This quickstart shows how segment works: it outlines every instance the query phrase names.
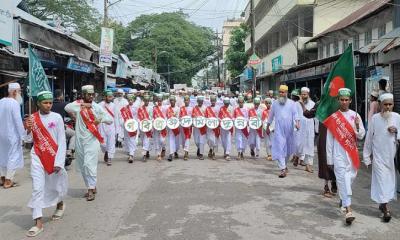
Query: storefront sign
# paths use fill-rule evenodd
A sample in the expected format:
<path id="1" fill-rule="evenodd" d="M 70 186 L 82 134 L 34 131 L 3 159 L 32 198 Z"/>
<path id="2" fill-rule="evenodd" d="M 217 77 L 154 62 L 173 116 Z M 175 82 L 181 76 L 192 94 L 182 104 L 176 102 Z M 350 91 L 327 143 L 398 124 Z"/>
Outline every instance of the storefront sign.
<path id="1" fill-rule="evenodd" d="M 14 10 L 21 0 L 2 0 L 0 6 L 0 44 L 7 46 L 11 46 L 12 44 L 13 30 L 13 18 Z"/>
<path id="2" fill-rule="evenodd" d="M 94 72 L 94 68 L 92 64 L 90 63 L 84 62 L 72 57 L 70 57 L 68 61 L 67 69 L 75 70 L 81 72 L 90 73 Z"/>
<path id="3" fill-rule="evenodd" d="M 271 60 L 272 62 L 272 72 L 276 72 L 282 69 L 282 55 L 280 55 L 276 57 Z"/>
<path id="4" fill-rule="evenodd" d="M 114 33 L 113 29 L 109 28 L 106 28 L 102 27 L 101 37 L 100 52 L 99 64 L 102 66 L 111 66 L 112 64 L 113 41 Z"/>

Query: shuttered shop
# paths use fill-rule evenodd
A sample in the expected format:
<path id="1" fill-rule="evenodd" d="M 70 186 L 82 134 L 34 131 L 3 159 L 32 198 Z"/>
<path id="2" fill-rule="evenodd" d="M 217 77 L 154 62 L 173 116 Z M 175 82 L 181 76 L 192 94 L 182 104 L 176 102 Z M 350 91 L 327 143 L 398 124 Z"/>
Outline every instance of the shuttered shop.
<path id="1" fill-rule="evenodd" d="M 394 111 L 400 113 L 400 63 L 396 63 L 392 65 L 393 75 L 393 88 L 394 100 L 395 104 L 394 107 Z"/>

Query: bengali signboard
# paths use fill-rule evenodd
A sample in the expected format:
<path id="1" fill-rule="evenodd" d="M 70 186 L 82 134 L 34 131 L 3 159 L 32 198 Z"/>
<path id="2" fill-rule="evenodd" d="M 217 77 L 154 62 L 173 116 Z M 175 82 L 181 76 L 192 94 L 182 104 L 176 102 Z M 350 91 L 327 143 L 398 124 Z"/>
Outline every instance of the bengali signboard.
<path id="1" fill-rule="evenodd" d="M 112 64 L 113 41 L 114 35 L 114 30 L 110 28 L 108 28 L 102 27 L 101 36 L 100 52 L 99 63 L 102 66 L 111 66 Z"/>
<path id="2" fill-rule="evenodd" d="M 11 46 L 12 44 L 13 32 L 13 18 L 14 10 L 21 0 L 2 0 L 0 6 L 0 44 L 7 46 Z"/>
<path id="3" fill-rule="evenodd" d="M 271 60 L 272 62 L 272 72 L 276 72 L 281 70 L 282 68 L 282 55 L 280 55 L 276 57 Z"/>

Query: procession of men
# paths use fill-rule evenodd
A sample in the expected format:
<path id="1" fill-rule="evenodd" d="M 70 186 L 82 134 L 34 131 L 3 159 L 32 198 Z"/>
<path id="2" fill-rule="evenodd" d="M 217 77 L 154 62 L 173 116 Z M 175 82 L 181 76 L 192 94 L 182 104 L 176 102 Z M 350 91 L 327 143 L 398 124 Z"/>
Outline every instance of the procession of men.
<path id="1" fill-rule="evenodd" d="M 277 97 L 270 90 L 263 97 L 258 91 L 254 97 L 251 93 L 230 95 L 226 92 L 186 92 L 182 90 L 176 93 L 163 94 L 132 90 L 126 93 L 121 89 L 104 91 L 100 103 L 95 102 L 95 88 L 91 85 L 86 85 L 81 88 L 82 98 L 65 105 L 65 111 L 75 122 L 74 165 L 81 174 L 87 190 L 84 196 L 88 202 L 96 198 L 99 152 L 103 153 L 104 161 L 110 168 L 116 157 L 116 148 L 122 147 L 126 155 L 126 161 L 131 164 L 139 160 L 145 162 L 151 159 L 172 161 L 180 158 L 186 161 L 190 159 L 189 149 L 195 149 L 198 160 L 203 160 L 207 157 L 211 160 L 223 159 L 243 161 L 247 156 L 258 161 L 264 159 L 276 162 L 278 178 L 289 177 L 289 161 L 293 162 L 294 167 L 303 166 L 309 177 L 313 172 L 315 147 L 314 143 L 319 123 L 314 114 L 318 106 L 310 97 L 310 89 L 306 87 L 293 91 L 290 97 L 288 85 L 280 85 Z M 349 88 L 340 88 L 337 95 L 338 108 L 333 115 L 338 129 L 348 125 L 350 140 L 343 145 L 332 130 L 328 129 L 323 135 L 319 131 L 319 142 L 322 138 L 323 149 L 318 143 L 318 176 L 325 181 L 323 196 L 331 199 L 338 193 L 345 221 L 349 226 L 356 218 L 352 208 L 352 196 L 357 194 L 352 191 L 352 185 L 361 164 L 348 152 L 348 146 L 355 146 L 365 138 L 363 153 L 363 161 L 367 167 L 372 165 L 371 199 L 379 204 L 383 221 L 389 222 L 392 216 L 388 204 L 397 198 L 395 157 L 399 139 L 400 115 L 393 112 L 394 96 L 388 92 L 379 96 L 380 112 L 373 115 L 367 132 L 359 114 L 351 109 L 352 93 Z M 0 160 L 1 186 L 6 189 L 18 186 L 15 176 L 16 171 L 24 166 L 21 141 L 33 142 L 31 154 L 32 198 L 28 205 L 32 210 L 32 217 L 36 224 L 26 234 L 31 238 L 43 232 L 42 209 L 56 205 L 52 220 L 61 220 L 66 208 L 64 200 L 68 187 L 68 176 L 65 166 L 67 148 L 65 124 L 61 115 L 52 111 L 53 93 L 46 91 L 38 93 L 35 102 L 38 111 L 22 118 L 20 113 L 21 89 L 19 83 L 9 83 L 8 96 L 0 100 L 0 129 L 2 133 L 0 137 Z M 237 157 L 231 157 L 233 148 L 237 149 Z M 262 147 L 267 151 L 265 157 L 260 154 Z"/>

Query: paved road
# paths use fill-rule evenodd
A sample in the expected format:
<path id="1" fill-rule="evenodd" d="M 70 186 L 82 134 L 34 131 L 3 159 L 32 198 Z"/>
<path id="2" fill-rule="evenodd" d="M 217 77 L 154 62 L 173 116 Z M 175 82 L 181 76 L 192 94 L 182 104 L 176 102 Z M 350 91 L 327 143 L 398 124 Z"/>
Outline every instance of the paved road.
<path id="1" fill-rule="evenodd" d="M 398 239 L 400 232 L 399 224 L 400 208 L 399 203 L 393 203 L 394 218 L 389 224 L 381 223 L 377 206 L 369 199 L 370 173 L 364 169 L 360 171 L 354 187 L 354 209 L 357 221 L 350 227 L 343 225 L 343 219 L 338 207 L 338 198 L 326 199 L 321 196 L 322 181 L 318 179 L 316 173 L 310 174 L 299 168 L 289 167 L 289 176 L 283 180 L 277 177 L 278 172 L 274 162 L 270 162 L 263 159 L 256 160 L 249 157 L 242 161 L 207 160 L 201 161 L 193 158 L 194 153 L 189 161 L 177 160 L 159 163 L 153 160 L 128 164 L 120 149 L 111 168 L 100 162 L 98 192 L 95 202 L 87 202 L 83 197 L 85 190 L 82 178 L 74 169 L 69 170 L 70 187 L 68 196 L 65 201 L 67 208 L 64 219 L 54 222 L 49 220 L 54 209 L 45 210 L 45 230 L 37 239 L 113 239 L 117 240 L 130 239 L 152 240 L 167 239 L 190 240 L 235 240 L 294 239 L 299 240 L 318 239 Z M 0 189 L 0 239 L 25 239 L 25 233 L 32 223 L 30 210 L 26 206 L 31 194 L 31 180 L 29 176 L 29 160 L 26 167 L 18 173 L 17 178 L 21 186 L 8 190 Z"/>

